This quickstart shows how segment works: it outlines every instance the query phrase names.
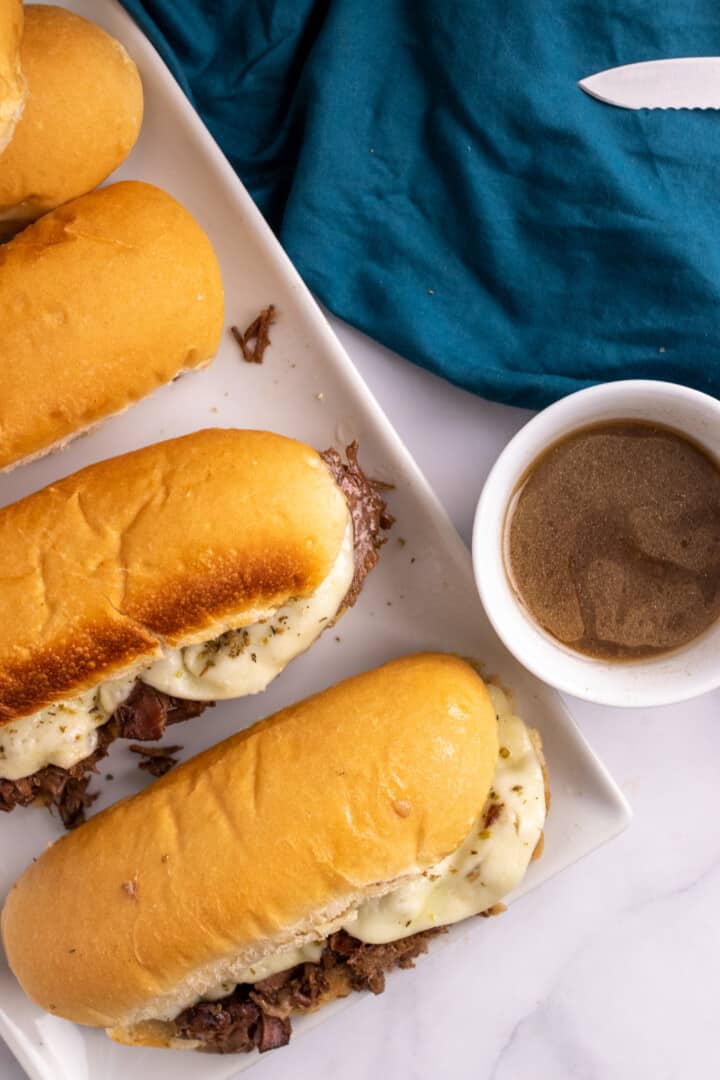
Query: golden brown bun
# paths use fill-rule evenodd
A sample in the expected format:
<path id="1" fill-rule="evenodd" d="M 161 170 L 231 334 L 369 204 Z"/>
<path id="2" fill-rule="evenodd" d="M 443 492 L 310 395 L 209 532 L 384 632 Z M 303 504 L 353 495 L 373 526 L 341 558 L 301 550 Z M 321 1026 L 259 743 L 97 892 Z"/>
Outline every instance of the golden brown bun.
<path id="1" fill-rule="evenodd" d="M 322 937 L 359 903 L 415 876 L 459 846 L 479 815 L 491 786 L 498 755 L 496 718 L 485 685 L 469 664 L 449 655 L 423 654 L 403 658 L 348 680 L 277 714 L 187 762 L 142 793 L 103 812 L 75 832 L 63 837 L 30 866 L 9 894 L 1 921 L 8 962 L 27 994 L 44 1009 L 80 1023 L 116 1028 L 151 1019 L 169 1019 L 220 981 L 277 949 Z"/>
<path id="2" fill-rule="evenodd" d="M 344 498 L 318 453 L 301 443 L 266 432 L 210 429 L 95 464 L 0 511 L 0 725 L 150 662 L 159 655 L 161 642 L 174 646 L 212 638 L 232 627 L 251 624 L 293 596 L 310 595 L 329 572 L 339 553 L 349 516 Z"/>
<path id="3" fill-rule="evenodd" d="M 0 152 L 4 149 L 11 137 L 22 112 L 26 96 L 26 85 L 21 66 L 21 43 L 23 31 L 23 11 L 22 0 L 3 0 L 0 4 Z"/>
<path id="4" fill-rule="evenodd" d="M 143 92 L 137 68 L 120 43 L 94 24 L 61 7 L 34 4 L 25 8 L 25 26 L 20 53 L 28 90 L 24 109 L 11 141 L 0 158 L 0 236 L 6 236 L 58 206 L 97 187 L 127 157 L 140 132 L 143 110 Z"/>
<path id="5" fill-rule="evenodd" d="M 125 1027 L 108 1028 L 106 1033 L 114 1041 L 124 1045 L 138 1047 L 189 1050 L 197 1049 L 200 1045 L 199 1041 L 177 1038 L 175 1026 L 172 1022 L 148 1020 Z"/>
<path id="6" fill-rule="evenodd" d="M 42 454 L 112 414 L 119 412 L 184 371 L 205 365 L 217 350 L 223 322 L 223 292 L 219 268 L 210 242 L 193 217 L 168 194 L 143 182 L 122 182 L 74 200 L 31 225 L 0 250 L 0 469 Z"/>

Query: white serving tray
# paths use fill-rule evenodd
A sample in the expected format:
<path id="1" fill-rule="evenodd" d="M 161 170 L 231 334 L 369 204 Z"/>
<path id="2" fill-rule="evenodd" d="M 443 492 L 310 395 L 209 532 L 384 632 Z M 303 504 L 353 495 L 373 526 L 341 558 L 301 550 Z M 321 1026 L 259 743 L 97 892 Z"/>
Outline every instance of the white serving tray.
<path id="1" fill-rule="evenodd" d="M 320 449 L 359 438 L 362 464 L 370 474 L 395 483 L 390 506 L 398 521 L 356 607 L 260 696 L 222 705 L 187 724 L 171 729 L 165 742 L 183 743 L 185 759 L 264 715 L 347 676 L 417 649 L 445 649 L 478 658 L 514 692 L 519 712 L 542 732 L 552 780 L 553 801 L 543 858 L 533 865 L 519 893 L 529 890 L 614 836 L 627 825 L 630 815 L 625 800 L 568 715 L 557 694 L 520 668 L 494 635 L 477 598 L 469 554 L 431 490 L 342 349 L 323 316 L 234 173 L 148 41 L 114 0 L 77 0 L 66 5 L 101 24 L 123 42 L 140 67 L 147 109 L 141 138 L 129 160 L 114 178 L 140 178 L 166 188 L 192 211 L 208 232 L 221 261 L 226 294 L 226 324 L 244 327 L 268 302 L 277 305 L 278 319 L 263 366 L 245 365 L 233 340 L 226 334 L 217 360 L 207 371 L 183 378 L 55 456 L 0 478 L 0 505 L 8 503 L 94 461 L 208 425 L 266 428 L 298 437 Z M 81 1028 L 43 1013 L 25 999 L 0 955 L 0 1033 L 32 1080 L 125 1080 L 129 1075 L 160 1080 L 225 1080 L 259 1059 L 257 1055 L 219 1056 L 122 1048 L 110 1042 L 102 1032 Z M 0 900 L 25 865 L 63 830 L 45 811 L 31 809 L 0 817 Z M 148 781 L 123 743 L 117 743 L 94 786 L 102 791 L 96 809 L 140 789 Z M 359 998 L 355 996 L 295 1023 L 293 1041 L 286 1053 L 288 1071 L 302 1059 L 298 1035 Z M 471 943 L 493 925 L 479 920 L 461 929 Z"/>

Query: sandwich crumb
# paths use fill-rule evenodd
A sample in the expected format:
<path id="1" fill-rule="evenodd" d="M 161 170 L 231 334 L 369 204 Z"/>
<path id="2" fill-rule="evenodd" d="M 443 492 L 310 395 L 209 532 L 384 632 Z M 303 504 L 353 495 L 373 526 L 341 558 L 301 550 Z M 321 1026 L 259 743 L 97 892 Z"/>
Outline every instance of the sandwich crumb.
<path id="1" fill-rule="evenodd" d="M 499 902 L 494 904 L 484 911 L 479 913 L 479 917 L 486 918 L 497 916 L 505 912 L 508 908 L 502 903 Z"/>
<path id="2" fill-rule="evenodd" d="M 401 817 L 405 818 L 410 815 L 412 808 L 410 802 L 406 800 L 395 800 L 392 805 L 396 813 Z"/>
<path id="3" fill-rule="evenodd" d="M 137 883 L 135 879 L 121 883 L 121 888 L 133 899 L 137 897 L 138 891 Z"/>
<path id="4" fill-rule="evenodd" d="M 263 310 L 247 327 L 242 333 L 236 325 L 231 326 L 231 332 L 241 351 L 244 361 L 248 363 L 262 364 L 266 350 L 271 343 L 269 332 L 270 328 L 276 320 L 275 307 L 272 303 Z"/>

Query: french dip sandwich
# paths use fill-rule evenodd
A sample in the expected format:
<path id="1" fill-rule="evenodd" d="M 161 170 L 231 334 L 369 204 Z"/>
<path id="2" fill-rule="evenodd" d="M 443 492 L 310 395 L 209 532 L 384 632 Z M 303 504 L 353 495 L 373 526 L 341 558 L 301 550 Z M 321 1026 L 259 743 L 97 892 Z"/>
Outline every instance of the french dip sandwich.
<path id="1" fill-rule="evenodd" d="M 321 454 L 297 441 L 267 432 L 211 428 L 93 465 L 0 511 L 0 811 L 41 801 L 57 807 L 66 826 L 77 824 L 91 798 L 86 792 L 90 774 L 116 737 L 156 741 L 167 725 L 196 716 L 211 702 L 259 692 L 356 600 L 364 578 L 377 561 L 382 528 L 389 524 L 383 499 L 358 467 L 354 446 L 348 447 L 346 465 L 334 449 Z"/>
<path id="2" fill-rule="evenodd" d="M 223 1052 L 266 1051 L 289 1042 L 292 1017 L 360 989 L 382 992 L 386 970 L 410 966 L 442 927 L 477 914 L 497 914 L 500 900 L 519 883 L 541 846 L 548 801 L 540 739 L 515 715 L 503 691 L 485 684 L 468 663 L 447 654 L 421 654 L 400 659 L 348 680 L 280 712 L 187 762 L 139 795 L 115 805 L 49 848 L 12 887 L 2 914 L 2 937 L 10 966 L 30 999 L 58 1017 L 106 1029 L 112 1038 L 126 1044 Z"/>
<path id="3" fill-rule="evenodd" d="M 23 32 L 23 9 L 22 0 L 2 0 L 0 7 L 0 152 L 5 148 L 13 133 L 23 110 L 26 98 L 26 84 L 21 67 L 21 43 Z"/>
<path id="4" fill-rule="evenodd" d="M 121 44 L 95 24 L 63 8 L 44 4 L 25 7 L 25 21 L 20 54 L 27 90 L 26 104 L 9 143 L 0 157 L 0 237 L 6 237 L 52 209 L 97 187 L 127 157 L 139 134 L 143 115 L 143 92 L 137 68 Z"/>
<path id="5" fill-rule="evenodd" d="M 104 419 L 123 410 L 183 372 L 205 366 L 217 351 L 223 324 L 223 292 L 219 266 L 210 242 L 194 218 L 167 193 L 149 184 L 131 181 L 114 184 L 68 203 L 37 221 L 0 249 L 0 471 L 45 454 Z"/>

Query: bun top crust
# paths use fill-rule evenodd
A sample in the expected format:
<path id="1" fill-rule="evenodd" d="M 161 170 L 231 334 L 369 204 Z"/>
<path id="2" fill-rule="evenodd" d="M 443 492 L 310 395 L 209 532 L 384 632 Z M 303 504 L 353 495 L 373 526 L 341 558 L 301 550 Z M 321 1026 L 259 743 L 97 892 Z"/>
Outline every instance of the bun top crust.
<path id="1" fill-rule="evenodd" d="M 111 185 L 71 202 L 38 220 L 0 250 L 0 469 L 42 453 L 110 415 L 121 411 L 187 369 L 204 366 L 217 350 L 223 323 L 223 293 L 219 267 L 210 242 L 193 217 L 167 193 L 149 184 L 132 181 Z"/>
<path id="2" fill-rule="evenodd" d="M 0 160 L 0 218 L 11 219 L 17 226 L 95 188 L 127 157 L 139 134 L 143 115 L 143 91 L 137 68 L 123 47 L 100 27 L 61 7 L 34 4 L 25 8 L 25 25 L 20 54 L 28 91 L 24 111 L 11 141 Z"/>
<path id="3" fill-rule="evenodd" d="M 0 7 L 0 152 L 4 149 L 12 134 L 23 107 L 26 95 L 26 86 L 21 67 L 20 49 L 23 32 L 23 9 L 22 0 L 4 0 Z"/>
<path id="4" fill-rule="evenodd" d="M 487 797 L 498 756 L 496 718 L 483 681 L 467 663 L 448 655 L 422 654 L 403 658 L 346 681 L 278 713 L 187 762 L 134 798 L 116 804 L 57 842 L 29 867 L 9 893 L 1 921 L 9 964 L 30 997 L 47 1010 L 84 1024 L 111 1027 L 176 1012 L 217 980 L 217 971 L 240 953 L 254 958 L 301 934 L 318 936 L 331 916 L 339 917 L 359 902 L 436 863 L 465 840 Z"/>
<path id="5" fill-rule="evenodd" d="M 290 598 L 311 594 L 327 575 L 339 552 L 349 516 L 345 500 L 319 455 L 301 442 L 264 432 L 211 428 L 95 464 L 0 511 L 0 725 L 73 695 L 149 662 L 160 655 L 162 643 L 172 646 L 210 639 L 230 628 L 253 623 Z"/>

